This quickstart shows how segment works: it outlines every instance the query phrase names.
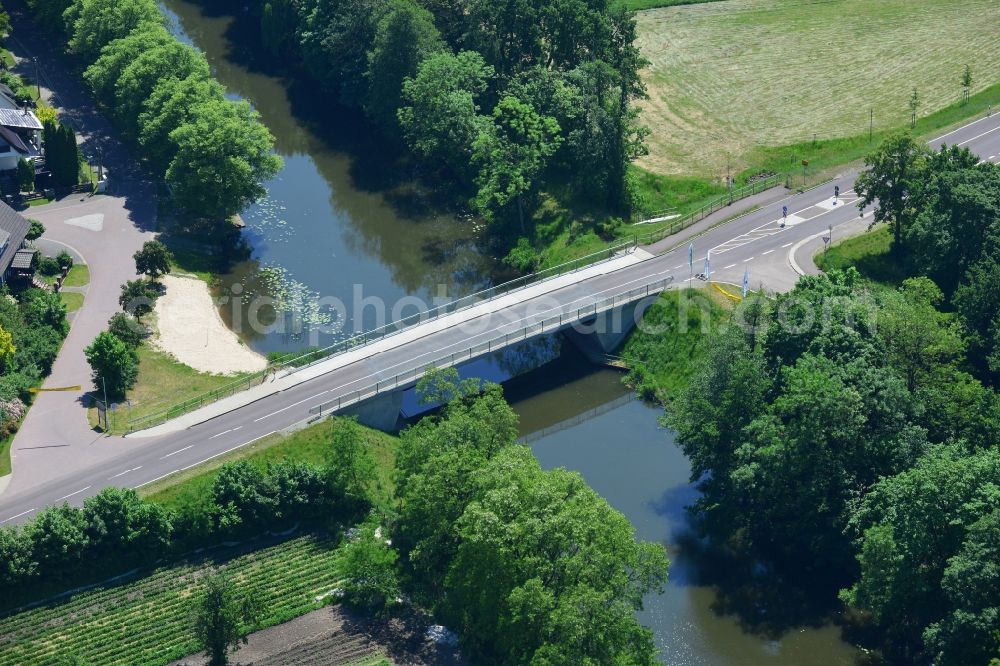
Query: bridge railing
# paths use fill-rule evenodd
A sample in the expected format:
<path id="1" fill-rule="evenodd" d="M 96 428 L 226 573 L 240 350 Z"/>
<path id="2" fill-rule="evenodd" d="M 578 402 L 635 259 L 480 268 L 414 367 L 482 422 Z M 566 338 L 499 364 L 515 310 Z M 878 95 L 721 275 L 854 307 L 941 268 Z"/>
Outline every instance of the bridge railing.
<path id="1" fill-rule="evenodd" d="M 784 176 L 780 174 L 774 174 L 733 190 L 711 201 L 682 217 L 672 221 L 663 227 L 643 234 L 637 234 L 634 241 L 638 245 L 649 245 L 678 232 L 700 221 L 719 210 L 739 200 L 771 188 L 783 182 Z M 659 216 L 654 213 L 653 218 Z"/>
<path id="2" fill-rule="evenodd" d="M 278 360 L 266 369 L 252 374 L 215 389 L 174 404 L 152 414 L 129 419 L 126 431 L 133 432 L 155 426 L 214 402 L 260 385 L 276 372 L 283 369 L 301 369 L 364 345 L 384 339 L 414 326 L 446 316 L 515 292 L 548 279 L 571 273 L 610 260 L 621 253 L 634 249 L 636 240 L 632 239 L 599 251 L 532 274 L 499 284 L 420 313 L 401 318 L 383 326 L 351 337 L 326 347 Z"/>
<path id="3" fill-rule="evenodd" d="M 588 306 L 543 319 L 525 326 L 516 331 L 497 336 L 459 351 L 442 355 L 431 362 L 365 385 L 336 398 L 310 408 L 308 413 L 319 416 L 336 412 L 384 393 L 391 392 L 410 386 L 431 370 L 448 368 L 545 333 L 557 331 L 582 320 L 663 291 L 674 281 L 671 276 L 600 300 Z"/>

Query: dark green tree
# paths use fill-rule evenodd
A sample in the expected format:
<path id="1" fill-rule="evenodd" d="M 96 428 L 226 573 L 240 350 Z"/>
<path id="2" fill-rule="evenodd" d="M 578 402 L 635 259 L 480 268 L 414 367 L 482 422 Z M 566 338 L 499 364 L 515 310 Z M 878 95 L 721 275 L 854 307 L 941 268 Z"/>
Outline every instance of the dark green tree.
<path id="1" fill-rule="evenodd" d="M 85 63 L 92 63 L 98 58 L 103 47 L 115 40 L 126 36 L 141 26 L 152 24 L 163 25 L 164 19 L 155 2 L 151 0 L 79 0 L 71 5 L 64 15 L 70 36 L 69 49 Z"/>
<path id="2" fill-rule="evenodd" d="M 159 292 L 146 281 L 141 279 L 128 281 L 121 286 L 121 292 L 119 298 L 119 303 L 124 312 L 132 315 L 138 320 L 153 310 L 155 303 L 159 296 Z"/>
<path id="3" fill-rule="evenodd" d="M 287 55 L 294 47 L 296 24 L 296 12 L 294 4 L 289 0 L 269 0 L 263 4 L 261 16 L 261 40 L 264 47 L 272 56 L 281 57 Z"/>
<path id="4" fill-rule="evenodd" d="M 368 68 L 366 72 L 368 87 L 368 98 L 365 104 L 365 109 L 368 116 L 391 131 L 398 127 L 397 111 L 402 105 L 402 88 L 404 79 L 415 76 L 419 64 L 430 54 L 445 48 L 431 14 L 411 0 L 390 0 L 388 12 L 382 17 L 377 26 L 374 41 L 368 55 Z"/>
<path id="5" fill-rule="evenodd" d="M 84 72 L 84 79 L 90 87 L 97 99 L 107 104 L 114 106 L 119 81 L 128 67 L 148 50 L 156 51 L 176 41 L 163 25 L 150 23 L 135 30 L 120 39 L 116 39 L 103 48 L 100 56 Z M 141 100 L 129 100 L 135 104 Z"/>
<path id="6" fill-rule="evenodd" d="M 523 233 L 525 229 L 525 206 L 529 215 L 533 206 L 532 195 L 538 191 L 538 180 L 549 158 L 557 151 L 561 141 L 558 124 L 553 118 L 540 116 L 531 105 L 513 97 L 503 97 L 493 112 L 493 123 L 486 126 L 474 142 L 472 160 L 479 172 L 476 180 L 479 190 L 475 199 L 476 208 L 488 219 L 495 220 L 513 211 Z"/>
<path id="7" fill-rule="evenodd" d="M 375 41 L 377 27 L 388 8 L 388 0 L 316 0 L 303 14 L 303 20 L 300 32 L 300 49 L 306 66 L 317 81 L 327 90 L 337 95 L 342 104 L 361 107 L 368 98 L 367 92 L 366 73 L 369 68 L 368 53 Z"/>
<path id="8" fill-rule="evenodd" d="M 852 519 L 851 532 L 859 537 L 860 551 L 858 556 L 861 572 L 858 581 L 840 595 L 849 604 L 870 610 L 875 623 L 885 632 L 884 648 L 892 659 L 910 663 L 933 662 L 945 665 L 985 663 L 993 653 L 997 598 L 995 509 L 1000 501 L 1000 453 L 994 449 L 970 454 L 959 445 L 934 447 L 911 469 L 878 482 Z"/>
<path id="9" fill-rule="evenodd" d="M 100 333 L 84 351 L 86 358 L 92 369 L 92 376 L 95 386 L 107 391 L 108 398 L 123 398 L 128 390 L 133 386 L 138 376 L 138 358 L 135 349 L 107 331 Z"/>
<path id="10" fill-rule="evenodd" d="M 480 104 L 495 73 L 476 52 L 463 51 L 456 55 L 446 52 L 438 52 L 427 57 L 420 65 L 416 77 L 406 79 L 403 85 L 403 106 L 399 109 L 398 118 L 405 137 L 413 150 L 433 164 L 445 167 L 463 182 L 471 182 L 474 176 L 470 164 L 474 142 L 488 123 L 488 119 L 480 115 Z"/>
<path id="11" fill-rule="evenodd" d="M 239 594 L 233 581 L 223 574 L 217 574 L 208 578 L 205 583 L 205 594 L 199 599 L 194 615 L 194 632 L 199 644 L 208 654 L 210 666 L 226 666 L 229 662 L 229 654 L 237 650 L 241 642 L 246 643 L 245 635 L 262 614 L 262 607 L 255 597 Z"/>
<path id="12" fill-rule="evenodd" d="M 179 147 L 166 173 L 166 180 L 172 189 L 175 201 L 184 209 L 204 218 L 224 220 L 267 194 L 261 182 L 271 179 L 281 169 L 282 159 L 272 152 L 273 138 L 248 103 L 216 100 L 203 103 L 193 109 L 191 121 L 173 130 L 169 139 Z"/>
<path id="13" fill-rule="evenodd" d="M 87 522 L 86 531 L 91 547 L 90 557 L 121 568 L 128 563 L 144 563 L 156 561 L 169 548 L 171 541 L 171 524 L 169 512 L 161 505 L 143 501 L 133 489 L 105 488 L 100 493 L 84 501 L 83 513 Z"/>
<path id="14" fill-rule="evenodd" d="M 45 233 L 45 226 L 38 220 L 29 218 L 29 230 L 26 239 L 30 241 L 36 240 Z"/>
<path id="15" fill-rule="evenodd" d="M 345 602 L 367 611 L 380 612 L 388 606 L 393 605 L 400 592 L 396 563 L 398 555 L 386 542 L 384 538 L 376 537 L 374 528 L 370 526 L 363 526 L 344 547 L 340 561 L 340 571 L 345 580 L 343 585 Z"/>
<path id="16" fill-rule="evenodd" d="M 332 429 L 331 445 L 326 458 L 325 473 L 335 504 L 335 509 L 342 513 L 345 520 L 353 518 L 372 505 L 372 492 L 377 480 L 376 464 L 367 446 L 363 430 L 354 419 L 338 419 Z"/>
<path id="17" fill-rule="evenodd" d="M 179 147 L 170 137 L 172 131 L 192 121 L 194 111 L 198 105 L 210 101 L 222 102 L 226 90 L 216 81 L 202 76 L 196 73 L 183 79 L 168 78 L 157 85 L 150 96 L 144 102 L 143 110 L 139 116 L 139 144 L 145 152 L 149 163 L 158 174 L 165 174 Z"/>
<path id="18" fill-rule="evenodd" d="M 892 225 L 894 250 L 901 251 L 904 231 L 909 228 L 915 216 L 912 198 L 926 172 L 924 168 L 928 152 L 924 144 L 916 142 L 910 134 L 895 134 L 885 140 L 865 158 L 866 168 L 855 182 L 855 189 L 860 198 L 857 206 L 862 210 L 876 204 L 874 218 L 876 223 L 888 223 Z"/>
<path id="19" fill-rule="evenodd" d="M 165 245 L 159 241 L 154 240 L 145 242 L 142 248 L 133 255 L 136 267 L 136 274 L 145 275 L 154 281 L 163 275 L 169 273 L 172 259 L 172 255 Z"/>
<path id="20" fill-rule="evenodd" d="M 34 163 L 22 158 L 17 162 L 17 180 L 20 191 L 25 192 L 33 192 L 35 187 L 35 168 Z"/>
<path id="21" fill-rule="evenodd" d="M 138 347 L 148 334 L 147 329 L 133 317 L 123 312 L 113 314 L 108 323 L 108 331 L 127 344 L 133 347 Z"/>

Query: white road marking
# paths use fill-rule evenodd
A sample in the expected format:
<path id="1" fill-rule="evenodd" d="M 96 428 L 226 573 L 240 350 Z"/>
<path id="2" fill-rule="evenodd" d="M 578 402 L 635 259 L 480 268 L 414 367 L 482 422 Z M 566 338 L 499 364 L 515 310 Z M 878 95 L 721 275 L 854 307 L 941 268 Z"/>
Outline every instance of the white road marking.
<path id="1" fill-rule="evenodd" d="M 136 467 L 137 468 L 128 469 L 115 475 L 111 477 L 108 477 L 108 480 L 111 480 L 117 478 L 126 474 L 130 472 L 136 471 L 142 468 L 141 464 L 140 466 Z"/>
<path id="2" fill-rule="evenodd" d="M 190 445 L 188 446 L 183 448 L 175 451 L 164 456 L 159 459 L 161 460 L 165 459 L 182 452 L 191 449 L 195 445 Z"/>
<path id="3" fill-rule="evenodd" d="M 954 145 L 958 146 L 962 146 L 986 135 L 996 131 L 1000 130 L 1000 126 L 996 126 L 998 127 L 993 128 L 971 138 L 961 142 Z"/>
<path id="4" fill-rule="evenodd" d="M 762 253 L 762 256 L 765 255 L 769 254 L 775 251 L 774 249 L 770 249 L 772 250 L 768 250 Z"/>
<path id="5" fill-rule="evenodd" d="M 54 502 L 58 502 L 64 500 L 68 498 L 86 491 L 93 486 L 88 486 L 84 488 L 54 500 Z"/>
<path id="6" fill-rule="evenodd" d="M 991 116 L 987 116 L 971 122 L 967 124 L 929 141 L 930 144 L 935 144 L 950 135 L 960 131 L 985 120 L 989 120 Z"/>
<path id="7" fill-rule="evenodd" d="M 36 510 L 36 508 L 33 508 L 18 514 L 10 517 L 0 522 L 1 525 L 9 521 L 20 517 L 32 512 Z"/>
<path id="8" fill-rule="evenodd" d="M 677 266 L 670 270 L 679 270 L 679 269 L 684 267 L 684 264 Z"/>
<path id="9" fill-rule="evenodd" d="M 788 243 L 783 245 L 780 247 L 785 248 L 790 247 L 793 243 Z"/>
<path id="10" fill-rule="evenodd" d="M 285 411 L 320 396 L 330 392 L 329 390 L 317 394 L 309 398 L 304 399 L 276 411 L 254 420 L 254 422 L 258 422 Z"/>
<path id="11" fill-rule="evenodd" d="M 273 435 L 278 431 L 272 431 L 249 441 L 226 450 L 212 455 L 200 461 L 182 468 L 178 471 L 183 471 L 202 464 L 208 461 L 225 454 L 253 443 L 269 436 Z"/>
<path id="12" fill-rule="evenodd" d="M 736 266 L 736 264 L 731 264 L 731 265 L 724 267 L 723 270 L 727 270 Z"/>
<path id="13" fill-rule="evenodd" d="M 210 439 L 214 439 L 223 435 L 233 432 L 242 428 L 244 426 L 237 426 L 237 427 L 226 430 L 210 437 L 208 438 Z"/>
<path id="14" fill-rule="evenodd" d="M 176 469 L 172 471 L 160 476 L 153 479 L 137 485 L 132 488 L 137 489 L 153 483 L 157 481 L 161 480 L 180 471 Z"/>

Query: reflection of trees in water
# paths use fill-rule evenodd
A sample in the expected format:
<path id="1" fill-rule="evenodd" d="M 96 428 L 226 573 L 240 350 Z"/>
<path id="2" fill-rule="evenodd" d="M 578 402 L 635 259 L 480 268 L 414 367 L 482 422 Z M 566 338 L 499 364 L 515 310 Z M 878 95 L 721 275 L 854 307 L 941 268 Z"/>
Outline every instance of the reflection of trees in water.
<path id="1" fill-rule="evenodd" d="M 330 189 L 332 209 L 343 219 L 344 243 L 349 249 L 378 259 L 390 272 L 393 281 L 409 293 L 436 292 L 437 285 L 445 284 L 454 295 L 471 293 L 487 285 L 496 266 L 480 252 L 470 221 L 458 221 L 450 211 L 465 197 L 451 188 L 426 188 L 417 183 L 418 175 L 397 144 L 383 140 L 355 111 L 340 108 L 317 93 L 317 89 L 297 72 L 283 80 L 272 59 L 262 57 L 259 43 L 259 22 L 245 13 L 226 16 L 227 7 L 207 8 L 182 0 L 167 0 L 166 5 L 178 15 L 180 26 L 208 56 L 217 77 L 229 89 L 252 102 L 275 137 L 277 151 L 284 155 L 307 154 Z M 294 179 L 297 174 L 285 171 L 282 177 Z"/>

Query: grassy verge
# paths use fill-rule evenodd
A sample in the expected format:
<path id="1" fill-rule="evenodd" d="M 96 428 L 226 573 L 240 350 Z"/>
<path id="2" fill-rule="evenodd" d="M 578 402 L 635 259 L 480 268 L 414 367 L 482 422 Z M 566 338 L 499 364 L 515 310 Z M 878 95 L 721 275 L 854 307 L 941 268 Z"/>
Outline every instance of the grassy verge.
<path id="1" fill-rule="evenodd" d="M 753 167 L 737 175 L 738 180 L 763 171 L 791 174 L 791 184 L 795 187 L 814 184 L 830 176 L 833 172 L 847 164 L 859 162 L 881 141 L 893 132 L 909 127 L 874 132 L 870 140 L 868 134 L 832 139 L 821 139 L 774 147 L 761 146 L 753 149 L 748 158 Z M 983 115 L 983 110 L 990 106 L 995 108 L 1000 106 L 1000 84 L 991 87 L 973 96 L 967 104 L 953 104 L 925 117 L 919 118 L 912 132 L 919 138 L 930 141 L 945 131 L 968 122 Z M 801 164 L 804 158 L 810 163 L 805 170 Z"/>
<path id="2" fill-rule="evenodd" d="M 89 269 L 86 264 L 74 264 L 63 281 L 63 287 L 82 287 L 88 285 L 90 280 Z"/>
<path id="3" fill-rule="evenodd" d="M 725 193 L 726 187 L 703 178 L 678 176 L 668 176 L 654 173 L 633 165 L 630 171 L 643 207 L 641 211 L 643 218 L 668 212 L 682 215 L 695 210 L 709 201 Z"/>
<path id="4" fill-rule="evenodd" d="M 1 439 L 0 440 L 0 477 L 10 474 L 12 470 L 10 456 L 10 449 L 14 436 L 13 434 Z"/>
<path id="5" fill-rule="evenodd" d="M 336 587 L 340 578 L 337 545 L 332 538 L 316 535 L 305 535 L 246 553 L 247 546 L 211 552 L 173 566 L 161 568 L 144 577 L 118 584 L 111 583 L 77 593 L 40 607 L 0 619 L 0 666 L 12 665 L 70 663 L 73 656 L 89 664 L 163 664 L 197 651 L 190 616 L 206 575 L 222 569 L 232 576 L 240 589 L 258 596 L 265 615 L 254 629 L 276 625 L 322 606 L 322 597 Z"/>
<path id="6" fill-rule="evenodd" d="M 815 257 L 816 266 L 825 271 L 845 268 L 853 266 L 865 277 L 873 281 L 890 285 L 897 285 L 910 275 L 904 262 L 893 256 L 890 251 L 892 236 L 888 226 L 880 225 L 871 231 L 835 244 L 825 253 L 821 253 Z"/>
<path id="7" fill-rule="evenodd" d="M 133 419 L 155 413 L 179 402 L 238 381 L 245 375 L 222 376 L 202 373 L 173 359 L 170 355 L 156 350 L 147 343 L 139 346 L 139 374 L 137 383 L 126 395 L 132 407 L 122 406 L 121 410 L 110 416 L 110 432 L 122 434 L 127 426 L 129 411 Z M 91 425 L 97 426 L 97 411 L 93 408 L 88 411 Z"/>
<path id="8" fill-rule="evenodd" d="M 84 294 L 77 292 L 70 292 L 60 291 L 59 293 L 60 299 L 66 307 L 67 313 L 72 313 L 78 310 L 82 305 L 84 301 Z"/>
<path id="9" fill-rule="evenodd" d="M 620 353 L 630 369 L 625 381 L 645 398 L 667 403 L 687 384 L 698 362 L 704 356 L 706 335 L 727 320 L 733 304 L 718 292 L 706 289 L 685 289 L 665 292 L 656 303 L 651 306 L 643 316 L 643 324 L 630 335 Z"/>
<path id="10" fill-rule="evenodd" d="M 268 464 L 284 461 L 307 462 L 318 464 L 326 460 L 332 435 L 339 428 L 343 427 L 344 419 L 332 418 L 286 435 L 274 435 L 193 468 L 170 476 L 142 488 L 142 495 L 150 500 L 169 507 L 196 505 L 207 496 L 220 468 L 226 463 L 236 460 L 245 459 L 262 468 Z M 378 499 L 384 502 L 390 501 L 393 491 L 393 471 L 397 438 L 373 429 L 362 427 L 365 442 L 375 458 L 379 476 L 375 492 Z"/>
<path id="11" fill-rule="evenodd" d="M 171 271 L 176 273 L 192 275 L 205 282 L 211 286 L 217 278 L 214 265 L 211 260 L 205 258 L 202 253 L 190 248 L 182 247 L 174 247 L 170 249 L 172 254 Z"/>
<path id="12" fill-rule="evenodd" d="M 650 9 L 680 5 L 700 4 L 710 2 L 715 2 L 720 0 L 623 0 L 622 3 L 627 9 L 634 11 L 640 11 Z"/>

